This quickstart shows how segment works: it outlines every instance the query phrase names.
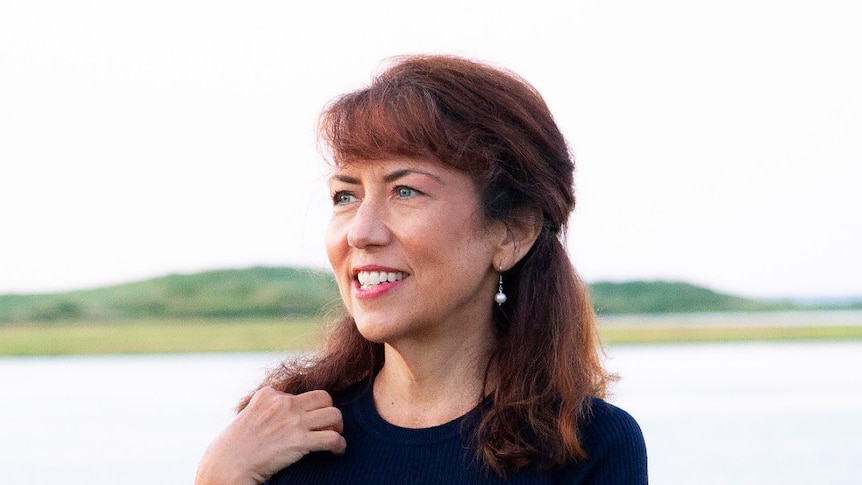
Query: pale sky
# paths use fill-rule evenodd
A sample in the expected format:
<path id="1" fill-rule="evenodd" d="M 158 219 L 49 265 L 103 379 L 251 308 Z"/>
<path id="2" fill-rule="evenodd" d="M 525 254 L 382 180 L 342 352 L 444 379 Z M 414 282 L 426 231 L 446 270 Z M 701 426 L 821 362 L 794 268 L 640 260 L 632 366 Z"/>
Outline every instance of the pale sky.
<path id="1" fill-rule="evenodd" d="M 254 265 L 326 266 L 323 233 L 329 213 L 323 166 L 312 131 L 319 111 L 332 97 L 365 84 L 388 56 L 421 52 L 461 54 L 510 68 L 531 81 L 544 95 L 576 155 L 578 204 L 568 241 L 576 266 L 587 280 L 664 279 L 683 280 L 738 294 L 771 297 L 862 296 L 862 4 L 854 1 L 538 1 L 436 1 L 417 5 L 401 1 L 320 2 L 164 0 L 143 2 L 107 1 L 13 0 L 0 3 L 0 293 L 53 291 L 99 286 L 171 273 Z"/>

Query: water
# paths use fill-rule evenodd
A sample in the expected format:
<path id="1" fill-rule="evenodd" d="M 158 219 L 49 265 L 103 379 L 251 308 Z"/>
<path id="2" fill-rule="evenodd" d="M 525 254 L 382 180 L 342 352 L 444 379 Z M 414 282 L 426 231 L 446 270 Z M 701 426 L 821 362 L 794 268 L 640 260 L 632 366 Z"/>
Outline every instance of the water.
<path id="1" fill-rule="evenodd" d="M 862 483 L 862 342 L 840 343 L 726 344 L 610 347 L 608 366 L 622 375 L 611 400 L 631 412 L 640 422 L 647 440 L 652 484 L 835 484 Z M 0 359 L 0 484 L 114 484 L 192 484 L 196 462 L 211 439 L 231 420 L 233 404 L 260 379 L 264 369 L 278 362 L 272 354 L 232 354 L 226 355 L 24 358 Z"/>
<path id="2" fill-rule="evenodd" d="M 616 400 L 639 420 L 647 438 L 651 480 L 659 484 L 862 484 L 862 342 L 840 343 L 730 344 L 613 348 L 610 365 L 626 377 L 617 388 Z"/>

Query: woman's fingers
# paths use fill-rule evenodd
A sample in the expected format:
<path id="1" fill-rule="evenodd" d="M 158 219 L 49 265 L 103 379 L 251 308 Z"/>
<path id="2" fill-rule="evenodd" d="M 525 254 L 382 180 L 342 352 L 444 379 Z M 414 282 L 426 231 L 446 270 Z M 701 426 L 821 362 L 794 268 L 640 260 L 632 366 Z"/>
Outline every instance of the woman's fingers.
<path id="1" fill-rule="evenodd" d="M 305 425 L 310 431 L 319 430 L 331 430 L 340 433 L 343 431 L 343 424 L 341 412 L 337 408 L 331 407 L 326 407 L 309 411 L 304 415 Z"/>
<path id="2" fill-rule="evenodd" d="M 333 403 L 332 399 L 329 393 L 323 390 L 314 390 L 296 395 L 289 395 L 282 393 L 282 395 L 291 396 L 302 409 L 306 411 L 310 411 L 321 408 L 332 407 Z M 267 388 L 277 392 L 279 392 L 271 388 Z"/>
<path id="3" fill-rule="evenodd" d="M 258 390 L 234 421 L 212 444 L 205 455 L 199 469 L 199 479 L 206 476 L 233 477 L 226 482 L 201 480 L 197 483 L 238 483 L 251 479 L 250 483 L 258 483 L 280 470 L 296 462 L 311 451 L 329 451 L 336 454 L 343 454 L 346 448 L 346 442 L 342 435 L 343 425 L 341 412 L 333 406 L 332 399 L 327 392 L 319 390 L 293 395 L 281 392 L 269 387 Z"/>
<path id="4" fill-rule="evenodd" d="M 302 427 L 307 430 L 305 442 L 309 451 L 330 451 L 336 454 L 343 454 L 346 448 L 346 442 L 342 435 L 343 429 L 343 421 L 341 411 L 334 407 L 331 396 L 326 391 L 316 390 L 292 396 L 298 406 L 306 411 L 302 416 L 303 422 Z"/>
<path id="5" fill-rule="evenodd" d="M 322 430 L 309 433 L 308 436 L 309 441 L 308 446 L 309 451 L 328 451 L 338 455 L 344 454 L 346 447 L 346 441 L 342 435 L 338 432 L 333 430 Z"/>
<path id="6" fill-rule="evenodd" d="M 340 434 L 343 430 L 343 422 L 341 412 L 333 406 L 332 398 L 326 391 L 316 390 L 296 395 L 287 394 L 268 387 L 257 390 L 249 405 L 241 414 L 248 413 L 248 418 L 256 423 L 253 427 L 267 435 L 276 435 L 280 440 L 288 436 L 290 441 L 305 442 L 303 435 L 313 431 L 330 430 Z"/>

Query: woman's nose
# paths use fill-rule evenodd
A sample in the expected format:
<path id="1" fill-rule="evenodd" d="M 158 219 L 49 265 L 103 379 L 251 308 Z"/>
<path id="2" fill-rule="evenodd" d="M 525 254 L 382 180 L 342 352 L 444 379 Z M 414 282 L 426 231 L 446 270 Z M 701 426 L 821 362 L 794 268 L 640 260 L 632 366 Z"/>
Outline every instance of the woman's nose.
<path id="1" fill-rule="evenodd" d="M 354 215 L 347 233 L 347 242 L 352 248 L 363 249 L 372 246 L 380 246 L 388 243 L 391 235 L 385 219 L 385 209 L 378 204 L 370 201 L 363 201 Z"/>

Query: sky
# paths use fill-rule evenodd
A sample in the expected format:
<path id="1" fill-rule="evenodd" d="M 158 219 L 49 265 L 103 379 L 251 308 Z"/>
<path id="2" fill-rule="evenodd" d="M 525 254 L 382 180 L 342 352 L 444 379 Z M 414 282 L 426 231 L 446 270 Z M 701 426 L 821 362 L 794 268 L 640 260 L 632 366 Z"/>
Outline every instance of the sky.
<path id="1" fill-rule="evenodd" d="M 862 5 L 854 1 L 731 0 L 722 2 L 657 1 L 460 1 L 414 2 L 371 0 L 335 2 L 156 0 L 146 2 L 9 0 L 0 4 L 0 293 L 36 293 L 95 287 L 168 274 L 257 265 L 297 265 L 327 268 L 322 236 L 330 213 L 323 164 L 313 132 L 320 109 L 335 96 L 366 85 L 391 56 L 414 53 L 449 53 L 479 59 L 518 72 L 541 91 L 575 154 L 577 206 L 566 241 L 576 267 L 587 281 L 642 279 L 682 280 L 741 295 L 759 297 L 834 297 L 862 295 L 862 28 Z"/>

